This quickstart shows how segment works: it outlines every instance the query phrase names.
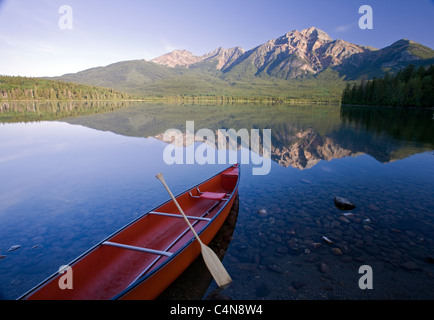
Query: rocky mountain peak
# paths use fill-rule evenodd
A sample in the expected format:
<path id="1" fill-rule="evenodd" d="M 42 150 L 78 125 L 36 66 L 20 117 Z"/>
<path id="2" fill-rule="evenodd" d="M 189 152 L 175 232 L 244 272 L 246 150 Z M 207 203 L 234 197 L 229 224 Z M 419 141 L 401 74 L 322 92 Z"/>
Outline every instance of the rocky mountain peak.
<path id="1" fill-rule="evenodd" d="M 310 28 L 302 30 L 300 33 L 301 34 L 312 40 L 318 41 L 319 40 L 324 42 L 329 41 L 333 41 L 333 39 L 325 32 L 315 27 L 310 27 Z"/>
<path id="2" fill-rule="evenodd" d="M 330 67 L 342 74 L 349 74 L 353 77 L 359 77 L 379 73 L 386 68 L 398 68 L 403 63 L 424 59 L 433 59 L 434 51 L 410 40 L 402 39 L 387 47 L 380 50 L 347 42 L 343 40 L 334 40 L 324 31 L 316 27 L 311 27 L 300 31 L 294 30 L 289 32 L 276 39 L 272 39 L 248 51 L 238 47 L 227 49 L 221 47 L 201 56 L 196 56 L 186 50 L 177 50 L 152 60 L 155 63 L 171 67 L 204 67 L 207 71 L 211 67 L 226 73 L 232 72 L 238 76 L 251 76 L 264 75 L 276 77 L 283 79 L 295 78 L 311 74 L 315 75 Z M 365 70 L 356 71 L 362 67 L 369 65 Z"/>
<path id="3" fill-rule="evenodd" d="M 188 50 L 175 50 L 171 52 L 151 60 L 149 60 L 158 64 L 163 65 L 170 67 L 176 67 L 188 65 L 201 61 L 201 57 L 196 56 Z"/>
<path id="4" fill-rule="evenodd" d="M 186 50 L 175 50 L 169 53 L 156 58 L 149 61 L 162 65 L 170 67 L 189 67 L 192 65 L 203 62 L 217 61 L 216 69 L 220 70 L 226 65 L 230 62 L 232 62 L 246 51 L 242 48 L 237 46 L 233 48 L 227 49 L 220 47 L 212 51 L 201 56 L 195 56 L 190 52 Z"/>
<path id="5" fill-rule="evenodd" d="M 238 47 L 231 48 L 229 49 L 225 49 L 221 47 L 220 47 L 215 50 L 209 53 L 202 56 L 204 61 L 207 60 L 216 60 L 217 62 L 216 68 L 219 70 L 223 69 L 225 66 L 232 62 L 245 52 L 244 48 Z"/>
<path id="6" fill-rule="evenodd" d="M 291 51 L 300 50 L 306 53 L 314 51 L 326 43 L 333 41 L 333 40 L 328 34 L 321 30 L 315 27 L 310 28 L 300 31 L 294 30 L 287 33 L 279 38 L 275 40 L 275 45 L 285 46 L 289 46 Z"/>

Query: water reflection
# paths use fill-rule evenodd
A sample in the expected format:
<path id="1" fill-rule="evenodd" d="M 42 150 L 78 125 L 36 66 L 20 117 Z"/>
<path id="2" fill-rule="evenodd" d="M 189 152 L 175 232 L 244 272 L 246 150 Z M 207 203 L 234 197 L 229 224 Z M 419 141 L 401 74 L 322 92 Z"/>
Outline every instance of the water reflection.
<path id="1" fill-rule="evenodd" d="M 0 103 L 0 123 L 13 122 L 21 122 L 38 121 L 60 119 L 67 117 L 93 114 L 113 111 L 131 106 L 134 102 L 124 101 L 5 101 Z"/>
<path id="2" fill-rule="evenodd" d="M 170 286 L 157 298 L 160 300 L 201 300 L 213 279 L 202 258 L 199 258 L 193 262 L 191 266 Z M 230 244 L 237 221 L 239 209 L 239 196 L 237 195 L 232 208 L 226 220 L 219 231 L 209 245 L 209 246 L 217 255 L 222 260 Z"/>
<path id="3" fill-rule="evenodd" d="M 269 176 L 250 175 L 252 164 L 243 164 L 237 220 L 222 262 L 235 281 L 228 289 L 219 291 L 206 275 L 197 283 L 186 277 L 195 298 L 284 299 L 433 299 L 434 271 L 434 199 L 433 132 L 432 111 L 342 107 L 338 106 L 233 105 L 220 106 L 137 104 L 105 113 L 69 118 L 60 122 L 38 122 L 0 125 L 0 204 L 0 256 L 0 296 L 8 299 L 15 298 L 72 259 L 140 214 L 168 199 L 155 178 L 155 172 L 164 171 L 174 192 L 178 193 L 223 169 L 221 165 L 195 165 L 167 166 L 161 156 L 167 144 L 157 138 L 167 129 L 174 128 L 184 131 L 187 120 L 194 120 L 196 128 L 208 128 L 215 131 L 222 128 L 271 129 L 274 161 Z M 365 263 L 373 267 L 374 274 L 374 290 L 364 291 L 358 288 L 358 268 Z M 348 198 L 357 205 L 351 212 L 342 212 L 334 206 L 333 199 L 337 195 Z M 162 298 L 193 298 L 179 288 Z M 20 249 L 8 252 L 12 245 L 23 245 Z M 332 240 L 332 245 L 322 241 L 323 235 Z"/>
<path id="4" fill-rule="evenodd" d="M 408 299 L 432 298 L 433 266 L 429 263 L 434 242 L 433 181 L 427 177 L 434 175 L 431 152 L 434 148 L 431 111 L 419 110 L 402 110 L 329 106 L 237 106 L 215 107 L 161 106 L 139 106 L 122 110 L 115 113 L 67 120 L 101 130 L 106 130 L 137 137 L 158 137 L 169 128 L 177 128 L 184 132 L 186 120 L 194 120 L 196 128 L 209 128 L 214 131 L 223 128 L 271 129 L 274 163 L 270 175 L 262 177 L 243 175 L 240 187 L 240 211 L 238 221 L 224 261 L 235 281 L 228 289 L 221 291 L 212 283 L 202 298 L 263 299 Z M 358 287 L 358 268 L 364 264 L 372 266 L 375 273 L 375 290 L 365 292 Z M 333 199 L 338 194 L 352 199 L 357 205 L 356 209 L 345 215 L 334 206 Z M 332 240 L 333 244 L 327 244 L 320 239 L 324 236 Z M 266 215 L 257 214 L 265 209 Z"/>
<path id="5" fill-rule="evenodd" d="M 163 133 L 171 127 L 186 132 L 186 121 L 195 121 L 195 128 L 208 128 L 216 132 L 221 129 L 271 129 L 272 137 L 271 159 L 282 166 L 303 169 L 313 168 L 321 159 L 328 161 L 345 157 L 368 154 L 381 162 L 388 162 L 404 158 L 417 153 L 432 150 L 434 145 L 434 128 L 431 118 L 432 111 L 419 109 L 415 110 L 365 107 L 315 106 L 286 106 L 282 105 L 272 106 L 243 105 L 223 106 L 178 106 L 156 105 L 140 105 L 110 113 L 66 120 L 68 123 L 78 124 L 105 131 L 111 131 L 123 135 L 139 137 L 154 137 L 163 141 Z"/>
<path id="6" fill-rule="evenodd" d="M 223 167 L 188 167 L 181 171 L 174 167 L 167 167 L 160 157 L 150 157 L 149 154 L 162 154 L 165 144 L 154 139 L 138 139 L 95 130 L 62 122 L 33 122 L 0 125 L 0 174 L 2 181 L 0 188 L 0 294 L 7 299 L 14 299 L 37 284 L 82 253 L 138 216 L 167 200 L 168 194 L 162 191 L 154 174 L 163 171 L 175 194 L 221 171 Z M 9 251 L 13 245 L 20 245 L 19 250 Z"/>

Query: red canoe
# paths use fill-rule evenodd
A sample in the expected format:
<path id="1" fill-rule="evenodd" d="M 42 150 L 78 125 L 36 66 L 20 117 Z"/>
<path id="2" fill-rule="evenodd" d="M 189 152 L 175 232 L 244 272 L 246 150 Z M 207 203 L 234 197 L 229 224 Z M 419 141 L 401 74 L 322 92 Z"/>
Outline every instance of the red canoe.
<path id="1" fill-rule="evenodd" d="M 171 200 L 141 216 L 92 248 L 69 264 L 72 282 L 72 290 L 58 284 L 64 280 L 64 274 L 56 273 L 20 298 L 22 299 L 35 300 L 75 300 L 136 299 L 154 299 L 176 279 L 198 256 L 201 252 L 200 246 L 174 204 Z M 237 194 L 240 172 L 239 165 L 234 165 L 211 178 L 177 196 L 177 200 L 204 244 L 208 245 L 221 227 L 231 209 Z"/>

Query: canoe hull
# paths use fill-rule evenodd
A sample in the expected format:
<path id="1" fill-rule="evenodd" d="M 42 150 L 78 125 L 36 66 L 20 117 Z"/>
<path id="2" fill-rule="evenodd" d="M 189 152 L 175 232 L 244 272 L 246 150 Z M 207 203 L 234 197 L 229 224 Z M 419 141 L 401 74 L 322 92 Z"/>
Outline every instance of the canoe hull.
<path id="1" fill-rule="evenodd" d="M 74 286 L 72 290 L 60 288 L 59 284 L 62 279 L 62 274 L 55 274 L 19 299 L 36 300 L 96 300 L 119 299 L 154 299 L 170 285 L 198 256 L 201 252 L 200 246 L 177 209 L 173 201 L 170 200 L 138 218 L 92 248 L 69 264 L 73 273 L 73 282 Z M 177 196 L 177 200 L 189 219 L 204 244 L 209 244 L 225 221 L 233 205 L 238 192 L 240 167 L 235 164 L 211 178 Z M 223 201 L 207 197 L 210 193 L 227 195 Z M 142 250 L 158 250 L 159 254 Z"/>
<path id="2" fill-rule="evenodd" d="M 167 264 L 164 268 L 162 268 L 147 279 L 128 292 L 122 295 L 119 299 L 134 300 L 149 300 L 157 298 L 168 286 L 182 274 L 201 253 L 201 249 L 197 240 L 193 240 L 190 244 L 186 246 L 184 250 L 171 260 Z M 235 197 L 233 197 L 227 205 L 209 227 L 202 232 L 199 236 L 204 244 L 208 245 L 220 229 L 227 217 L 234 203 Z"/>

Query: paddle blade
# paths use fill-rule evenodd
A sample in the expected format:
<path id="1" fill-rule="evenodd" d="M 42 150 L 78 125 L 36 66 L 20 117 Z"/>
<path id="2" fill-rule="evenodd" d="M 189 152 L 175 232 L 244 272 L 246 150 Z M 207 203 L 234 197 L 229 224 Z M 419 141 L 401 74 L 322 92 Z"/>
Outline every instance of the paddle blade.
<path id="1" fill-rule="evenodd" d="M 158 178 L 162 183 L 164 181 L 163 174 L 162 173 L 158 173 L 156 176 L 157 180 Z"/>
<path id="2" fill-rule="evenodd" d="M 214 279 L 219 287 L 223 287 L 229 284 L 232 280 L 230 276 L 227 272 L 220 260 L 214 252 L 207 246 L 201 243 L 201 250 L 202 256 L 206 265 Z"/>

